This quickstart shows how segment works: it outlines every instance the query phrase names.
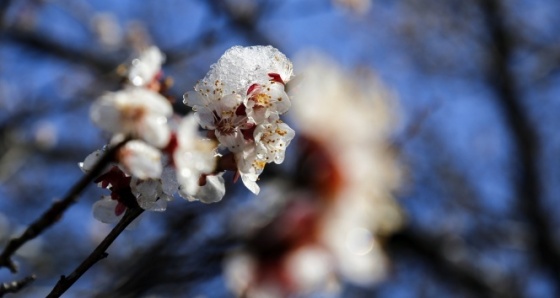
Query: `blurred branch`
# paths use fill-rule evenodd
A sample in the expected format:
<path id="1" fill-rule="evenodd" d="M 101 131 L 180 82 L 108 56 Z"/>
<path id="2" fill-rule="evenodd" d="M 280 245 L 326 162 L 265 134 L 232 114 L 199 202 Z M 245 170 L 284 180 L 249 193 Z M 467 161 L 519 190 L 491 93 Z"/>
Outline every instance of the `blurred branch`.
<path id="1" fill-rule="evenodd" d="M 534 255 L 543 267 L 549 271 L 555 283 L 557 294 L 560 286 L 560 254 L 555 248 L 551 229 L 544 211 L 542 192 L 539 184 L 541 180 L 538 165 L 538 156 L 540 152 L 540 141 L 521 105 L 521 99 L 518 94 L 517 83 L 509 67 L 509 63 L 512 58 L 515 45 L 505 23 L 505 16 L 499 0 L 481 0 L 479 2 L 484 14 L 486 25 L 489 31 L 489 36 L 491 51 L 490 67 L 487 72 L 497 94 L 497 101 L 504 113 L 505 119 L 513 134 L 513 139 L 518 155 L 518 180 L 516 184 L 519 201 L 519 206 L 532 226 L 532 230 L 535 234 L 535 251 Z"/>
<path id="2" fill-rule="evenodd" d="M 24 279 L 7 283 L 4 283 L 0 285 L 0 297 L 3 297 L 5 294 L 10 293 L 16 293 L 25 287 L 36 279 L 36 275 L 33 275 L 29 276 L 24 278 Z"/>
<path id="3" fill-rule="evenodd" d="M 122 59 L 116 59 L 113 61 L 104 57 L 103 58 L 91 53 L 79 49 L 75 49 L 62 45 L 39 34 L 32 31 L 26 30 L 16 25 L 14 25 L 7 28 L 3 28 L 2 35 L 0 35 L 0 39 L 4 41 L 13 42 L 28 47 L 32 49 L 41 51 L 60 58 L 64 60 L 85 65 L 100 72 L 108 72 L 114 70 L 119 64 Z"/>
<path id="4" fill-rule="evenodd" d="M 50 208 L 40 217 L 28 227 L 22 235 L 16 238 L 11 239 L 0 256 L 0 267 L 8 267 L 12 273 L 17 272 L 17 266 L 11 259 L 12 255 L 24 244 L 28 241 L 36 237 L 59 220 L 67 209 L 77 201 L 79 195 L 102 171 L 114 158 L 115 153 L 129 140 L 125 140 L 114 146 L 109 149 L 96 164 L 87 175 L 84 175 L 70 190 L 63 199 L 52 204 Z"/>
<path id="5" fill-rule="evenodd" d="M 267 45 L 271 45 L 278 48 L 267 35 L 263 34 L 257 30 L 257 24 L 261 17 L 265 14 L 265 10 L 270 7 L 270 3 L 266 3 L 267 5 L 258 6 L 250 13 L 236 13 L 236 12 L 233 6 L 229 1 L 217 0 L 209 0 L 207 4 L 211 10 L 218 14 L 223 16 L 228 20 L 231 27 L 232 28 L 240 32 L 248 39 L 256 44 Z"/>
<path id="6" fill-rule="evenodd" d="M 51 292 L 47 297 L 50 298 L 55 297 L 59 297 L 64 293 L 89 269 L 100 260 L 109 256 L 106 252 L 107 249 L 131 222 L 144 212 L 144 210 L 138 206 L 132 208 L 128 208 L 124 215 L 119 222 L 107 236 L 85 260 L 67 277 L 63 275 L 57 283 Z"/>
<path id="7" fill-rule="evenodd" d="M 428 261 L 433 268 L 444 277 L 456 281 L 467 290 L 476 294 L 475 297 L 520 297 L 516 290 L 510 287 L 498 287 L 493 283 L 481 272 L 463 262 L 454 262 L 446 257 L 445 249 L 445 245 L 441 239 L 437 239 L 424 235 L 419 235 L 409 228 L 401 231 L 391 236 L 388 243 L 389 252 L 410 252 L 420 256 L 422 260 Z"/>

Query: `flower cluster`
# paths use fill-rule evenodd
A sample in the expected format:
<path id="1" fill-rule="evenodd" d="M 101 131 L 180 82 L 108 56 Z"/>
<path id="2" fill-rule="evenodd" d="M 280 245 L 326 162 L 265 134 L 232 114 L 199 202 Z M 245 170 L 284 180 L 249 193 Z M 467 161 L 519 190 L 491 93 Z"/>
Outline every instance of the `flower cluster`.
<path id="1" fill-rule="evenodd" d="M 311 292 L 337 290 L 342 280 L 365 286 L 371 285 L 382 278 L 386 272 L 388 262 L 380 243 L 383 237 L 396 230 L 402 223 L 402 215 L 392 196 L 400 181 L 399 166 L 387 145 L 393 116 L 388 95 L 376 80 L 367 75 L 351 76 L 341 71 L 331 62 L 322 59 L 314 61 L 305 71 L 301 85 L 293 94 L 302 100 L 294 100 L 293 119 L 302 132 L 298 144 L 302 148 L 297 180 L 300 189 L 288 192 L 271 184 L 264 192 L 273 192 L 266 201 L 275 200 L 267 207 L 259 206 L 244 208 L 243 213 L 248 214 L 247 209 L 257 209 L 256 215 L 240 217 L 234 215 L 234 225 L 245 240 L 245 246 L 227 259 L 225 271 L 227 280 L 234 291 L 243 297 L 278 297 L 305 296 Z"/>
<path id="2" fill-rule="evenodd" d="M 228 50 L 211 69 L 203 80 L 199 81 L 193 90 L 184 94 L 184 103 L 192 107 L 201 126 L 209 131 L 209 135 L 217 140 L 224 151 L 223 160 L 234 160 L 230 164 L 222 163 L 221 170 L 234 170 L 241 178 L 246 187 L 256 194 L 260 191 L 256 182 L 267 163 L 273 162 L 278 164 L 283 162 L 286 148 L 294 136 L 294 131 L 285 123 L 279 117 L 290 109 L 291 103 L 284 86 L 292 78 L 292 65 L 286 56 L 271 46 L 235 47 Z"/>
<path id="3" fill-rule="evenodd" d="M 109 189 L 111 194 L 94 204 L 94 216 L 104 222 L 116 222 L 127 208 L 137 204 L 146 210 L 161 211 L 166 210 L 166 204 L 176 193 L 190 201 L 198 200 L 205 203 L 213 203 L 221 200 L 225 193 L 225 187 L 222 175 L 226 169 L 234 172 L 254 194 L 259 192 L 257 181 L 266 164 L 272 162 L 283 163 L 286 148 L 294 136 L 294 131 L 279 119 L 290 107 L 290 100 L 284 89 L 286 83 L 292 78 L 292 64 L 284 55 L 272 47 L 257 46 L 248 48 L 233 47 L 224 54 L 202 81 L 198 82 L 193 91 L 185 94 L 184 103 L 192 107 L 195 113 L 182 119 L 174 114 L 169 100 L 163 95 L 168 87 L 161 68 L 165 56 L 154 46 L 146 50 L 138 58 L 133 60 L 127 74 L 127 82 L 122 90 L 106 93 L 93 104 L 90 115 L 94 123 L 113 135 L 108 148 L 123 142 L 110 166 L 95 181 L 100 187 Z M 104 150 L 96 150 L 79 165 L 84 172 L 88 172 L 102 155 Z M 198 135 L 199 123 L 205 129 L 210 130 L 206 139 Z"/>
<path id="4" fill-rule="evenodd" d="M 222 176 L 213 175 L 217 162 L 215 148 L 216 142 L 198 136 L 198 124 L 193 115 L 181 119 L 173 116 L 173 109 L 168 99 L 162 94 L 166 87 L 161 68 L 164 58 L 163 54 L 154 46 L 142 52 L 139 58 L 133 60 L 127 75 L 127 82 L 122 90 L 106 93 L 94 102 L 90 112 L 91 118 L 95 124 L 112 135 L 109 148 L 121 142 L 126 142 L 117 152 L 113 162 L 95 181 L 100 187 L 109 189 L 111 194 L 94 204 L 94 217 L 103 222 L 111 223 L 116 222 L 126 209 L 136 204 L 147 210 L 162 211 L 166 209 L 166 204 L 177 192 L 188 201 L 199 200 L 206 203 L 219 201 L 225 193 Z M 104 150 L 98 150 L 88 156 L 80 166 L 84 172 L 88 172 L 102 155 Z"/>

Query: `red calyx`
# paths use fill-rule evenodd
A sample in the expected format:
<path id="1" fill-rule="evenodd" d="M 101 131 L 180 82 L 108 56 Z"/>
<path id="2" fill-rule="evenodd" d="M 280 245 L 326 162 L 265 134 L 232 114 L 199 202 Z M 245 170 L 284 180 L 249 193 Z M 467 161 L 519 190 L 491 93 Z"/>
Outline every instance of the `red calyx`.
<path id="1" fill-rule="evenodd" d="M 173 155 L 174 151 L 178 148 L 178 139 L 176 133 L 171 133 L 170 139 L 168 143 L 165 148 L 162 149 L 163 152 L 169 156 L 170 164 L 174 166 L 174 162 Z"/>
<path id="2" fill-rule="evenodd" d="M 136 204 L 136 200 L 132 192 L 130 185 L 131 181 L 131 177 L 127 177 L 123 171 L 115 165 L 106 173 L 98 177 L 94 182 L 97 183 L 101 183 L 101 187 L 109 189 L 111 192 L 111 199 L 118 201 L 118 203 L 115 209 L 115 215 L 120 216 L 129 205 L 131 207 Z"/>
<path id="3" fill-rule="evenodd" d="M 285 83 L 282 79 L 280 75 L 277 73 L 270 73 L 267 75 L 271 78 L 270 81 L 280 83 L 284 85 L 285 85 Z"/>
<path id="4" fill-rule="evenodd" d="M 259 88 L 259 84 L 255 83 L 253 84 L 249 87 L 247 91 L 247 95 L 251 94 L 258 86 Z"/>

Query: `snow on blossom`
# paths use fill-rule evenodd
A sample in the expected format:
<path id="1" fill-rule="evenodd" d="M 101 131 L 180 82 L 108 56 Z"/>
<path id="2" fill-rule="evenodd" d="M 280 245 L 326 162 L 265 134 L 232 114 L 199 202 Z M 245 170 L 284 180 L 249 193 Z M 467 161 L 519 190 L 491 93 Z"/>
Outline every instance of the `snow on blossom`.
<path id="1" fill-rule="evenodd" d="M 155 46 L 151 46 L 142 52 L 138 58 L 134 59 L 128 73 L 128 78 L 131 83 L 136 86 L 145 86 L 154 80 L 160 72 L 162 65 L 165 60 L 164 56 L 159 49 Z"/>
<path id="2" fill-rule="evenodd" d="M 287 132 L 288 136 L 284 138 L 263 132 L 264 128 L 260 128 L 257 136 L 257 130 L 260 125 L 275 124 L 280 115 L 285 113 L 291 106 L 290 100 L 285 91 L 285 84 L 289 82 L 293 75 L 292 63 L 286 56 L 276 49 L 270 46 L 261 46 L 245 47 L 235 46 L 226 51 L 222 57 L 212 66 L 205 78 L 198 82 L 193 90 L 184 94 L 184 103 L 192 107 L 199 122 L 202 127 L 211 131 L 221 145 L 234 154 L 239 174 L 247 188 L 258 194 L 259 188 L 256 182 L 266 163 L 274 162 L 279 163 L 283 160 L 285 148 L 293 136 L 293 131 L 285 123 L 280 130 Z M 274 142 L 281 140 L 282 146 L 270 146 L 266 141 Z"/>
<path id="3" fill-rule="evenodd" d="M 166 98 L 155 92 L 144 88 L 134 87 L 128 87 L 119 91 L 107 93 L 94 102 L 90 112 L 90 116 L 94 123 L 104 130 L 116 134 L 120 133 L 140 138 L 152 145 L 159 148 L 163 147 L 168 143 L 170 135 L 170 130 L 167 124 L 167 118 L 171 116 L 173 112 L 171 105 Z"/>
<path id="4" fill-rule="evenodd" d="M 199 91 L 208 89 L 217 84 L 221 93 L 224 95 L 235 93 L 246 94 L 249 87 L 255 83 L 264 85 L 272 79 L 280 81 L 284 84 L 289 82 L 293 75 L 293 67 L 291 62 L 283 53 L 271 46 L 254 46 L 248 47 L 234 46 L 226 51 L 222 57 L 216 63 L 212 65 L 210 70 L 203 80 L 202 80 L 195 86 L 195 90 Z"/>

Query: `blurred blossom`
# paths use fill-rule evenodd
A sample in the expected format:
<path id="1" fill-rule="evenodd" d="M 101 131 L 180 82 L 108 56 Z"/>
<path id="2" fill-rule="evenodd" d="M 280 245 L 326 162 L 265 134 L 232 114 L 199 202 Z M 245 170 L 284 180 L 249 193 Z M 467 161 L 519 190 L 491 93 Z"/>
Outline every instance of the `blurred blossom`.
<path id="1" fill-rule="evenodd" d="M 375 284 L 386 275 L 388 260 L 380 244 L 382 238 L 395 231 L 402 225 L 403 217 L 392 195 L 400 183 L 400 167 L 390 147 L 390 137 L 395 121 L 393 98 L 372 74 L 352 74 L 344 72 L 330 60 L 317 56 L 307 57 L 301 76 L 302 78 L 293 93 L 291 117 L 298 127 L 302 156 L 298 184 L 302 188 L 289 192 L 280 192 L 283 204 L 268 204 L 269 212 L 257 212 L 236 222 L 243 223 L 261 221 L 260 228 L 248 228 L 249 234 L 242 236 L 245 240 L 244 248 L 232 255 L 226 262 L 226 276 L 232 289 L 241 297 L 283 297 L 294 294 L 301 295 L 315 291 L 336 291 L 340 289 L 340 281 L 346 281 L 365 286 Z"/>
<path id="2" fill-rule="evenodd" d="M 92 17 L 91 24 L 92 30 L 97 34 L 98 38 L 102 45 L 110 49 L 118 48 L 121 44 L 123 39 L 123 33 L 121 28 L 116 18 L 113 14 L 109 13 L 98 13 Z"/>
<path id="3" fill-rule="evenodd" d="M 127 134 L 143 139 L 147 142 L 157 147 L 161 147 L 165 146 L 169 139 L 169 129 L 166 123 L 168 118 L 172 113 L 172 108 L 169 102 L 162 96 L 154 92 L 147 89 L 135 87 L 130 87 L 122 90 L 105 94 L 93 104 L 90 115 L 94 123 L 103 129 L 109 132 Z"/>
<path id="4" fill-rule="evenodd" d="M 198 136 L 198 120 L 191 115 L 179 120 L 173 117 L 173 109 L 168 99 L 162 95 L 166 89 L 161 68 L 164 58 L 157 47 L 151 46 L 141 53 L 139 58 L 133 60 L 127 74 L 128 80 L 122 90 L 105 94 L 95 101 L 90 112 L 93 122 L 103 129 L 114 134 L 108 147 L 127 142 L 117 150 L 112 163 L 93 181 L 101 187 L 111 191 L 110 195 L 95 203 L 93 207 L 93 216 L 104 223 L 115 223 L 120 219 L 127 208 L 137 205 L 146 210 L 160 212 L 166 210 L 168 201 L 177 193 L 189 201 L 199 200 L 205 203 L 219 202 L 225 193 L 224 179 L 215 172 L 217 155 L 215 142 Z M 89 173 L 105 153 L 105 149 L 92 152 L 79 166 L 84 173 Z"/>
<path id="5" fill-rule="evenodd" d="M 136 86 L 146 86 L 152 82 L 156 79 L 157 81 L 157 77 L 161 71 L 161 68 L 165 58 L 163 54 L 157 47 L 151 46 L 145 50 L 141 53 L 139 58 L 133 59 L 131 67 L 128 74 L 128 78 L 131 83 Z"/>
<path id="6" fill-rule="evenodd" d="M 56 145 L 58 138 L 58 131 L 56 127 L 53 123 L 46 121 L 42 121 L 38 123 L 35 131 L 35 141 L 38 146 L 43 149 L 47 149 L 51 148 Z"/>
<path id="7" fill-rule="evenodd" d="M 159 178 L 162 172 L 161 157 L 160 151 L 153 147 L 141 141 L 133 140 L 126 143 L 118 152 L 118 158 L 126 173 L 132 176 L 134 176 L 140 179 Z"/>
<path id="8" fill-rule="evenodd" d="M 204 183 L 205 187 L 200 185 L 199 178 L 205 174 L 212 173 L 216 166 L 215 149 L 216 145 L 212 140 L 197 138 L 198 130 L 197 122 L 195 117 L 191 116 L 183 119 L 178 128 L 177 135 L 177 146 L 173 154 L 173 159 L 177 169 L 177 179 L 181 186 L 179 194 L 184 198 L 190 201 L 199 200 L 209 203 L 211 201 L 215 202 L 220 200 L 225 193 L 222 191 L 217 191 L 213 193 L 220 196 L 213 198 L 206 196 L 213 191 L 209 189 L 223 188 L 223 179 L 217 178 L 210 179 L 211 183 Z M 204 193 L 204 197 L 199 196 Z"/>
<path id="9" fill-rule="evenodd" d="M 353 12 L 361 15 L 365 14 L 371 8 L 372 0 L 334 0 L 333 2 L 337 5 L 341 6 L 348 9 Z"/>

